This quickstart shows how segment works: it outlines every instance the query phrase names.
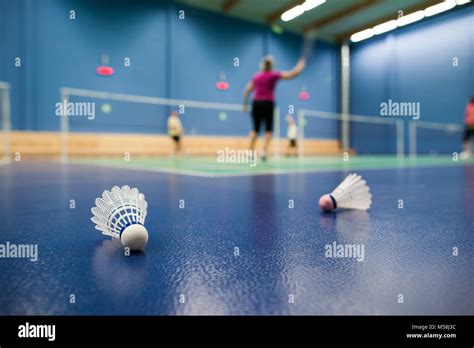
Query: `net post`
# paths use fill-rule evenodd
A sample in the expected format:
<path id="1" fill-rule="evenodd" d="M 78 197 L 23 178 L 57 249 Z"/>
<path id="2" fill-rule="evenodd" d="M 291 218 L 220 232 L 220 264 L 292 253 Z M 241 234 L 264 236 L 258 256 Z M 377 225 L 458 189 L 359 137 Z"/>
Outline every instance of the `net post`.
<path id="1" fill-rule="evenodd" d="M 343 150 L 345 151 L 349 149 L 349 109 L 350 87 L 350 49 L 348 43 L 344 43 L 341 47 L 341 109 L 342 113 L 341 124 L 341 137 Z"/>
<path id="2" fill-rule="evenodd" d="M 404 150 L 405 152 L 404 145 L 404 122 L 401 120 L 397 120 L 396 127 L 396 132 L 397 152 L 397 158 L 399 159 L 403 159 L 404 157 Z"/>
<path id="3" fill-rule="evenodd" d="M 61 145 L 60 153 L 62 162 L 68 162 L 69 152 L 68 142 L 69 140 L 69 123 L 68 116 L 67 105 L 69 101 L 69 95 L 64 89 L 60 89 L 60 101 L 63 105 L 62 112 L 60 116 L 60 147 Z"/>
<path id="4" fill-rule="evenodd" d="M 274 129 L 273 158 L 275 159 L 279 159 L 280 157 L 280 111 L 279 107 L 275 107 L 274 110 Z"/>
<path id="5" fill-rule="evenodd" d="M 3 144 L 3 159 L 6 163 L 10 161 L 10 140 L 11 122 L 11 118 L 10 111 L 11 113 L 10 102 L 10 85 L 7 83 L 3 83 L 0 87 L 1 92 L 2 96 L 1 95 L 2 101 L 2 122 Z"/>
<path id="6" fill-rule="evenodd" d="M 409 148 L 410 158 L 416 158 L 417 156 L 417 130 L 415 121 L 411 121 L 409 124 Z"/>
<path id="7" fill-rule="evenodd" d="M 297 114 L 298 130 L 299 139 L 298 140 L 298 155 L 300 158 L 304 157 L 304 144 L 305 140 L 304 135 L 304 111 L 300 109 Z"/>

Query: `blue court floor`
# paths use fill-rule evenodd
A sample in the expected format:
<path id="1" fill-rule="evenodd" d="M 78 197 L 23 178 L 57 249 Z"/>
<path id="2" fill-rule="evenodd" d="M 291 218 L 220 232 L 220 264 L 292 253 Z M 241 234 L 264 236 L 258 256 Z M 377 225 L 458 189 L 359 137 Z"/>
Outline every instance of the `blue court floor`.
<path id="1" fill-rule="evenodd" d="M 369 182 L 373 195 L 373 207 L 368 211 L 342 211 L 332 214 L 322 214 L 317 205 L 319 196 L 333 189 L 348 173 L 339 171 L 328 172 L 205 178 L 189 175 L 170 174 L 54 162 L 21 162 L 0 167 L 0 243 L 38 244 L 38 262 L 27 259 L 0 258 L 0 314 L 60 314 L 101 315 L 132 314 L 141 315 L 210 314 L 260 315 L 294 314 L 474 314 L 474 165 L 362 170 L 358 172 Z M 126 184 L 137 188 L 145 194 L 149 205 L 146 224 L 151 236 L 146 252 L 124 256 L 120 244 L 94 230 L 90 209 L 103 190 Z M 364 259 L 325 257 L 325 247 L 334 243 L 364 245 Z M 289 209 L 289 200 L 294 200 L 294 209 Z M 397 208 L 400 198 L 405 208 Z M 184 210 L 178 206 L 184 199 Z M 71 199 L 76 208 L 70 209 Z"/>

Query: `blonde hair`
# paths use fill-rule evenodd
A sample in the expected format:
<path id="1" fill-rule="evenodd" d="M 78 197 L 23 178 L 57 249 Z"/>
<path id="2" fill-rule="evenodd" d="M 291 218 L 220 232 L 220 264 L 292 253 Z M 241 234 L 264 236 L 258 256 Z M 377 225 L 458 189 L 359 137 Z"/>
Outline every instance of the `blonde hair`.
<path id="1" fill-rule="evenodd" d="M 274 65 L 275 61 L 273 57 L 270 55 L 266 55 L 268 56 L 263 57 L 261 61 L 260 66 L 261 70 L 265 71 L 269 71 L 273 70 Z"/>

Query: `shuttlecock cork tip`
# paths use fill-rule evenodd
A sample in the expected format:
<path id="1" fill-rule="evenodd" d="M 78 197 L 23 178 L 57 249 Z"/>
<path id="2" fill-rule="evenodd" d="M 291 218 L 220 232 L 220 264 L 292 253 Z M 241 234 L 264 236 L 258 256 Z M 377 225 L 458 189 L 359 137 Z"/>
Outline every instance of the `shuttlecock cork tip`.
<path id="1" fill-rule="evenodd" d="M 334 201 L 329 194 L 324 194 L 326 195 L 321 196 L 319 201 L 319 205 L 322 210 L 328 212 L 329 212 L 335 209 Z"/>
<path id="2" fill-rule="evenodd" d="M 132 251 L 139 251 L 144 249 L 148 242 L 148 231 L 143 225 L 139 224 L 133 224 L 124 229 L 120 236 L 121 241 L 124 247 L 128 247 Z"/>

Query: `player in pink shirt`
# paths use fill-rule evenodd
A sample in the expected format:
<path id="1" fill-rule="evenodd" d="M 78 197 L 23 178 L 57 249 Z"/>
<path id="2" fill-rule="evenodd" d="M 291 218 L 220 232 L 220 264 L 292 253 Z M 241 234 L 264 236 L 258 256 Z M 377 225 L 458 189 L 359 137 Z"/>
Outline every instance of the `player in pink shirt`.
<path id="1" fill-rule="evenodd" d="M 265 138 L 262 156 L 262 160 L 266 160 L 266 156 L 272 136 L 273 126 L 273 113 L 275 102 L 275 89 L 277 82 L 281 79 L 291 79 L 297 77 L 305 67 L 305 59 L 301 58 L 293 69 L 289 71 L 283 71 L 279 72 L 273 70 L 274 64 L 274 59 L 270 56 L 265 56 L 261 62 L 261 71 L 255 74 L 252 79 L 247 85 L 244 92 L 243 105 L 244 112 L 247 111 L 248 100 L 251 92 L 255 92 L 252 105 L 252 111 L 253 129 L 250 133 L 250 149 L 254 151 L 256 142 L 262 123 L 265 123 Z"/>
<path id="2" fill-rule="evenodd" d="M 474 96 L 472 96 L 468 104 L 465 111 L 465 131 L 463 139 L 463 143 L 464 151 L 460 155 L 461 159 L 466 159 L 472 157 L 472 144 L 470 140 L 473 135 L 474 137 Z"/>

